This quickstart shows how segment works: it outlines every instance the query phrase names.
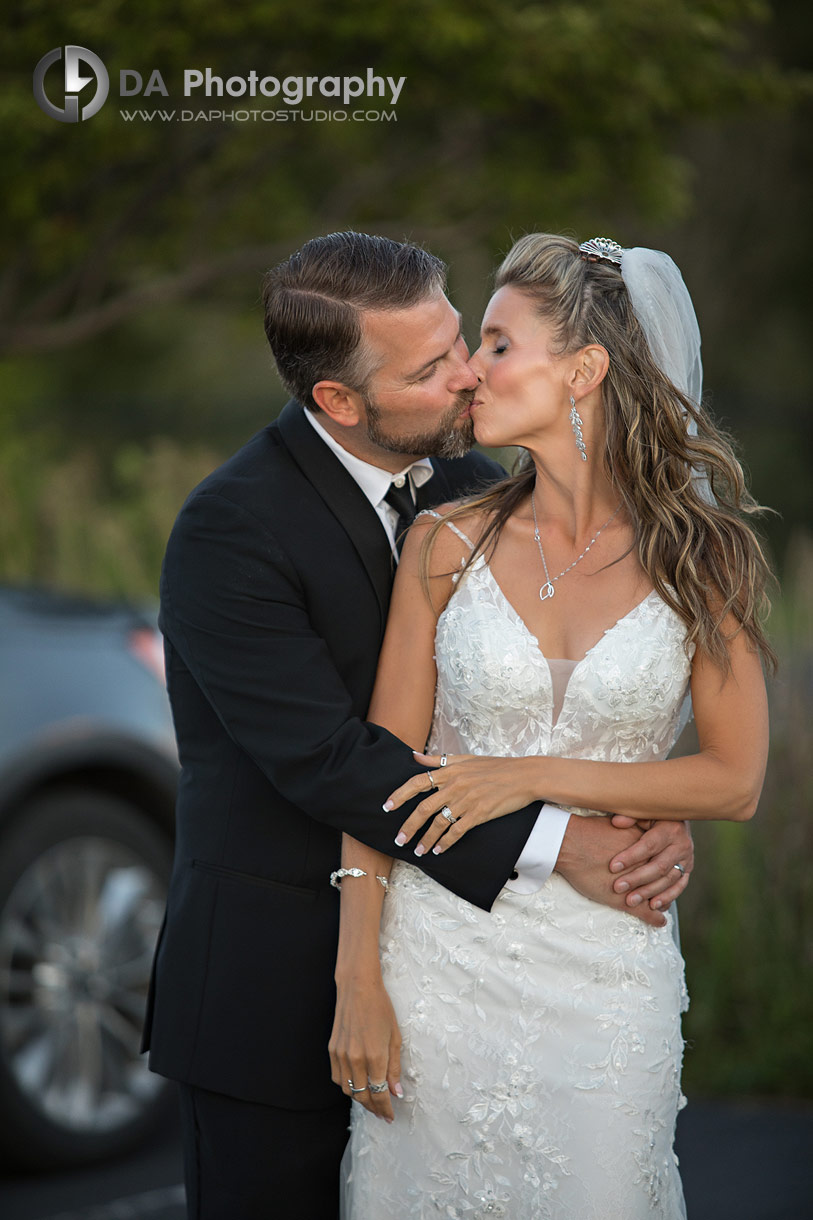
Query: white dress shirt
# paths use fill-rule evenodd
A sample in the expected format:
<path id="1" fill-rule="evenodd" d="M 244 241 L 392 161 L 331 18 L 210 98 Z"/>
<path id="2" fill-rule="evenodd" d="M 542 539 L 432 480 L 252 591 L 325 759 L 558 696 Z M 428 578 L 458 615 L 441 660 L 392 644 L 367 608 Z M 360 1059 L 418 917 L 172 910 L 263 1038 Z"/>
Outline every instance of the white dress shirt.
<path id="1" fill-rule="evenodd" d="M 357 457 L 346 450 L 319 422 L 311 410 L 303 408 L 306 417 L 319 435 L 354 479 L 377 513 L 388 536 L 396 561 L 398 557 L 395 545 L 396 510 L 383 499 L 392 483 L 400 487 L 406 482 L 415 498 L 415 490 L 431 478 L 434 472 L 429 458 L 421 458 L 394 475 Z M 570 814 L 554 805 L 542 804 L 534 826 L 516 865 L 515 875 L 506 884 L 508 888 L 521 893 L 531 893 L 540 888 L 554 870 Z"/>
<path id="2" fill-rule="evenodd" d="M 429 458 L 420 458 L 400 472 L 395 474 L 366 462 L 347 451 L 319 422 L 312 411 L 304 407 L 306 417 L 319 435 L 352 476 L 380 518 L 389 539 L 396 562 L 399 556 L 395 546 L 395 529 L 399 513 L 383 499 L 393 482 L 398 488 L 408 484 L 414 502 L 416 490 L 433 476 L 434 471 Z"/>

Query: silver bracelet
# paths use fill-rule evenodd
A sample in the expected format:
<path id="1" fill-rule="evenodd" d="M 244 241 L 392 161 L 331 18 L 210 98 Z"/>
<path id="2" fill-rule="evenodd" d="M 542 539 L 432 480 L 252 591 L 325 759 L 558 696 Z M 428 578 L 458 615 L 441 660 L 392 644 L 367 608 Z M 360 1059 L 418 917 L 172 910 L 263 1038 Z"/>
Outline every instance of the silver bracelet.
<path id="1" fill-rule="evenodd" d="M 365 870 L 354 867 L 349 869 L 341 868 L 333 872 L 330 876 L 330 885 L 338 889 L 340 888 L 341 880 L 345 877 L 362 877 L 368 875 Z"/>
<path id="2" fill-rule="evenodd" d="M 366 871 L 355 867 L 347 869 L 341 868 L 333 872 L 330 876 L 330 885 L 339 889 L 343 878 L 348 876 L 356 878 L 368 875 Z M 376 879 L 386 891 L 389 883 L 388 878 L 380 875 L 376 875 Z"/>

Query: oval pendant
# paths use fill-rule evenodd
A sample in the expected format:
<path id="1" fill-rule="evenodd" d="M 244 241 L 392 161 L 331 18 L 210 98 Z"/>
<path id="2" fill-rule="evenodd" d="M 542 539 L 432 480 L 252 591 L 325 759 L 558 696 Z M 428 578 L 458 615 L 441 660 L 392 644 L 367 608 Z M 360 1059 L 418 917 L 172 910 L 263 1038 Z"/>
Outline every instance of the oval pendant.
<path id="1" fill-rule="evenodd" d="M 546 600 L 554 595 L 555 591 L 553 584 L 549 580 L 539 589 L 539 596 L 542 601 Z"/>

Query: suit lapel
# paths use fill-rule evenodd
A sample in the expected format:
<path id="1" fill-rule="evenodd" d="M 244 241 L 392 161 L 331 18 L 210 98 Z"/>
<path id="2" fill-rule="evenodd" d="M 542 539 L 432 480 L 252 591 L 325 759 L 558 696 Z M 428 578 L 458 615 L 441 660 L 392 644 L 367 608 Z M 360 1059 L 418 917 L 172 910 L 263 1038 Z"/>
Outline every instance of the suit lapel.
<path id="1" fill-rule="evenodd" d="M 304 417 L 304 408 L 294 401 L 289 401 L 278 418 L 277 425 L 286 447 L 304 475 L 342 526 L 366 570 L 377 597 L 381 613 L 382 633 L 388 612 L 395 566 L 389 541 L 378 515 L 351 475 L 325 444 Z M 455 498 L 454 491 L 442 466 L 432 458 L 433 476 L 415 492 L 418 511 Z"/>
<path id="2" fill-rule="evenodd" d="M 280 433 L 287 449 L 307 479 L 342 526 L 366 570 L 379 602 L 383 629 L 389 604 L 393 574 L 392 553 L 384 528 L 377 514 L 352 477 L 304 417 L 304 408 L 292 400 L 284 408 L 277 421 Z"/>

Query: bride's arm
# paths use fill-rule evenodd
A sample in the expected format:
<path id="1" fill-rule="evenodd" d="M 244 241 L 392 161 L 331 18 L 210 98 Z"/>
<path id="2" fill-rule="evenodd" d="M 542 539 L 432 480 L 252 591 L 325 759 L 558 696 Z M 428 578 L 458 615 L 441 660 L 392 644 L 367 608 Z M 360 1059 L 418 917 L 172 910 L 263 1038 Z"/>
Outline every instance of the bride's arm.
<path id="1" fill-rule="evenodd" d="M 378 931 L 386 889 L 377 878 L 388 878 L 393 860 L 344 834 L 342 844 L 342 868 L 361 868 L 367 875 L 362 877 L 345 876 L 341 881 L 341 916 L 336 968 L 337 1004 L 334 1025 L 329 1047 L 333 1079 L 345 1093 L 390 1122 L 393 1116 L 390 1093 L 400 1097 L 400 1036 L 390 1001 L 382 982 L 378 946 Z M 431 724 L 435 690 L 434 637 L 436 616 L 453 590 L 449 573 L 459 565 L 461 545 L 454 535 L 439 538 L 432 555 L 433 605 L 428 602 L 421 585 L 418 559 L 421 542 L 430 524 L 418 521 L 406 539 L 394 587 L 391 606 L 368 718 L 420 750 L 425 746 Z M 390 1091 L 351 1093 L 350 1080 L 355 1088 L 388 1081 Z"/>
<path id="2" fill-rule="evenodd" d="M 337 998 L 333 1028 L 329 1044 L 332 1079 L 344 1092 L 387 1121 L 392 1121 L 393 1115 L 390 1095 L 403 1096 L 400 1081 L 400 1055 L 401 1037 L 389 997 L 383 985 L 378 947 L 378 932 L 384 896 L 393 860 L 344 833 L 342 840 L 342 869 L 361 869 L 365 876 L 345 876 L 340 880 L 341 894 L 340 930 L 335 975 Z M 369 1083 L 378 1084 L 386 1082 L 389 1088 L 380 1092 L 369 1091 Z M 353 1087 L 366 1090 L 353 1095 Z"/>
<path id="3" fill-rule="evenodd" d="M 735 623 L 726 623 L 726 629 L 732 633 L 729 645 L 730 670 L 726 675 L 704 654 L 697 653 L 692 667 L 691 690 L 700 751 L 694 755 L 657 762 L 617 763 L 543 757 L 450 760 L 443 773 L 442 789 L 420 803 L 401 830 L 409 840 L 442 805 L 449 804 L 460 818 L 452 828 L 438 816 L 420 840 L 425 849 L 445 850 L 473 826 L 508 812 L 542 792 L 551 801 L 646 819 L 713 819 L 746 820 L 754 814 L 762 786 L 767 758 L 768 722 L 766 690 L 759 657 L 749 646 L 742 632 L 734 634 Z M 419 776 L 392 795 L 393 808 L 425 786 Z"/>

